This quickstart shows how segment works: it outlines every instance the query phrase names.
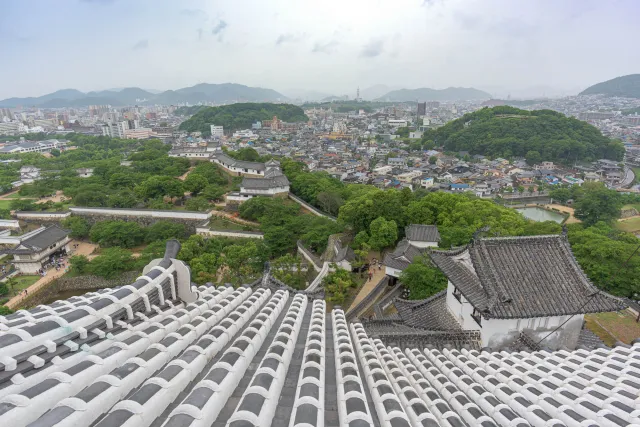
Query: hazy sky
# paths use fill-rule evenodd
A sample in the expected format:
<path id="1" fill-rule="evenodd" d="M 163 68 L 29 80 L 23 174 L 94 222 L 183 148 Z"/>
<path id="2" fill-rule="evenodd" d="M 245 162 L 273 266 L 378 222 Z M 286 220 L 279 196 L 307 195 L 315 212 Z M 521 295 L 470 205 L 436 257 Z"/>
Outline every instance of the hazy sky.
<path id="1" fill-rule="evenodd" d="M 640 1 L 631 0 L 261 0 L 0 0 L 0 98 L 15 96 L 36 96 L 66 87 L 85 91 L 130 86 L 161 90 L 178 88 L 204 82 L 217 83 L 231 82 L 280 90 L 307 89 L 354 96 L 356 86 L 363 88 L 376 84 L 410 88 L 425 87 L 471 86 L 491 91 L 546 87 L 575 91 L 597 82 L 625 74 L 640 73 L 640 57 L 638 53 Z"/>

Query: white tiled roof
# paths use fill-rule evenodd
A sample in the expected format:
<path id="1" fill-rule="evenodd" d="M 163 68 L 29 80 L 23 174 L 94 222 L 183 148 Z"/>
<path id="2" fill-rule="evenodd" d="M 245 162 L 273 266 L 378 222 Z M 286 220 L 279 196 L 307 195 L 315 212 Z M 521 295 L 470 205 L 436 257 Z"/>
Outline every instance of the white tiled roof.
<path id="1" fill-rule="evenodd" d="M 177 298 L 170 280 L 157 285 L 143 277 L 133 285 L 107 290 L 0 318 L 0 426 L 199 427 L 297 426 L 399 427 L 418 426 L 640 426 L 640 344 L 585 351 L 494 352 L 459 349 L 388 348 L 380 339 L 368 335 L 361 322 L 348 324 L 342 309 L 326 312 L 325 302 L 301 293 L 279 290 L 204 286 L 192 288 L 198 299 L 188 304 Z M 113 301 L 109 306 L 99 301 Z"/>

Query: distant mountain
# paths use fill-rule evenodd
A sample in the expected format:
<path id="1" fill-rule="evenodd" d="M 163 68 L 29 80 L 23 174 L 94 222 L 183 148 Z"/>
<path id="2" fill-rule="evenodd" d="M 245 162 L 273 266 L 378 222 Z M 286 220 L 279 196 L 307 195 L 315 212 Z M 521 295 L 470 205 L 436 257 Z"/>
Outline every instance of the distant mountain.
<path id="1" fill-rule="evenodd" d="M 594 85 L 589 87 L 580 93 L 580 95 L 586 95 L 601 94 L 611 96 L 633 98 L 640 98 L 640 74 L 632 74 L 630 75 L 622 76 L 603 82 Z"/>
<path id="2" fill-rule="evenodd" d="M 288 100 L 285 96 L 271 89 L 260 88 L 231 83 L 221 84 L 208 84 L 204 83 L 190 87 L 173 90 L 164 91 L 157 94 L 135 87 L 114 90 L 96 91 L 85 93 L 72 89 L 66 89 L 38 97 L 20 98 L 11 98 L 0 101 L 0 107 L 34 106 L 46 108 L 77 107 L 85 107 L 89 105 L 109 105 L 118 106 L 150 104 L 166 104 L 213 102 L 217 103 L 232 102 L 261 101 L 281 101 Z"/>
<path id="3" fill-rule="evenodd" d="M 300 89 L 291 89 L 289 90 L 285 90 L 284 93 L 287 97 L 293 100 L 299 100 L 307 102 L 310 101 L 318 101 L 324 98 L 332 97 L 332 95 L 325 93 L 317 91 Z"/>
<path id="4" fill-rule="evenodd" d="M 392 91 L 380 97 L 379 100 L 400 101 L 447 101 L 470 100 L 482 100 L 492 98 L 489 93 L 473 88 L 459 88 L 452 87 L 440 90 L 427 88 L 409 89 L 403 89 Z"/>
<path id="5" fill-rule="evenodd" d="M 396 88 L 381 84 L 380 84 L 369 87 L 360 90 L 360 97 L 365 100 L 373 100 L 379 98 L 388 93 L 396 89 Z"/>

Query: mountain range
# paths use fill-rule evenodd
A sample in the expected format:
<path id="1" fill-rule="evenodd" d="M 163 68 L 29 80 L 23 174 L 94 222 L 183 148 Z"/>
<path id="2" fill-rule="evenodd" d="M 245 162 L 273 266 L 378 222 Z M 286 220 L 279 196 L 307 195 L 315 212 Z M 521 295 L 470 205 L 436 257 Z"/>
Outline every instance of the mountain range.
<path id="1" fill-rule="evenodd" d="M 275 90 L 230 83 L 222 84 L 211 84 L 203 83 L 191 87 L 154 93 L 136 87 L 126 88 L 119 90 L 94 91 L 86 93 L 73 89 L 64 89 L 38 97 L 18 98 L 11 98 L 0 101 L 0 107 L 28 107 L 32 106 L 44 108 L 79 107 L 85 107 L 91 105 L 111 105 L 116 106 L 152 104 L 162 104 L 166 105 L 182 103 L 188 103 L 211 102 L 220 103 L 238 101 L 279 101 L 288 99 L 283 95 Z"/>
<path id="2" fill-rule="evenodd" d="M 377 100 L 384 101 L 447 101 L 470 100 L 482 100 L 492 98 L 489 93 L 473 88 L 450 87 L 442 90 L 428 88 L 406 89 L 393 90 L 378 98 Z"/>
<path id="3" fill-rule="evenodd" d="M 587 95 L 600 94 L 609 96 L 633 98 L 640 98 L 640 74 L 632 74 L 630 75 L 622 76 L 606 81 L 598 83 L 589 87 L 580 93 L 580 95 Z"/>

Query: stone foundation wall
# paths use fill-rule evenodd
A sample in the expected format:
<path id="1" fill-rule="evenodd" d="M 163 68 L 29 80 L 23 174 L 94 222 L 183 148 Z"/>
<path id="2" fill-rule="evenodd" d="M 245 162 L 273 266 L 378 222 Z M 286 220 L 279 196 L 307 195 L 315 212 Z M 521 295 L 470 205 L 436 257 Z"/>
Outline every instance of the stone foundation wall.
<path id="1" fill-rule="evenodd" d="M 16 309 L 23 309 L 33 307 L 45 303 L 55 297 L 58 293 L 75 290 L 85 290 L 88 292 L 104 288 L 108 288 L 130 284 L 134 282 L 140 275 L 140 271 L 126 272 L 114 279 L 105 279 L 101 277 L 91 275 L 72 277 L 62 277 L 45 286 L 36 292 L 31 294 L 26 298 L 20 302 Z"/>
<path id="2" fill-rule="evenodd" d="M 621 210 L 621 218 L 626 218 L 630 217 L 637 216 L 639 215 L 638 211 L 634 208 L 629 208 L 631 209 L 625 209 Z"/>

